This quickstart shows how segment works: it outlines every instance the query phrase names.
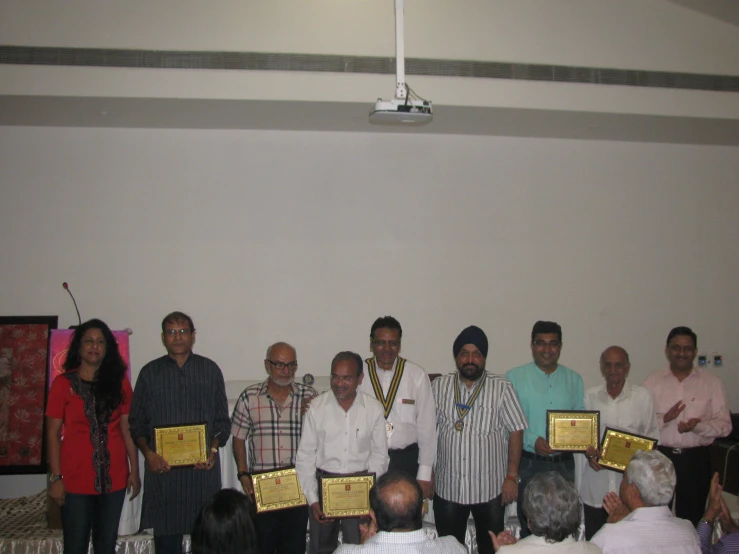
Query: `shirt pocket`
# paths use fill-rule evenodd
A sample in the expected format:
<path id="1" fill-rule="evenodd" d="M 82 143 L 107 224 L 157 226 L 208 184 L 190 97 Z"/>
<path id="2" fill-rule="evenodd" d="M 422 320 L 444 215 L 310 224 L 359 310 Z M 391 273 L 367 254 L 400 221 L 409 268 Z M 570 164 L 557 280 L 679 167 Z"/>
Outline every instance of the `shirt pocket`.
<path id="1" fill-rule="evenodd" d="M 403 399 L 396 400 L 396 404 L 395 408 L 398 413 L 399 419 L 401 423 L 412 424 L 416 424 L 416 404 L 407 403 L 403 403 Z M 412 401 L 414 399 L 409 399 Z"/>
<path id="2" fill-rule="evenodd" d="M 355 430 L 356 439 L 355 441 L 356 453 L 359 454 L 369 453 L 371 449 L 372 437 L 372 429 L 364 426 L 359 428 Z"/>

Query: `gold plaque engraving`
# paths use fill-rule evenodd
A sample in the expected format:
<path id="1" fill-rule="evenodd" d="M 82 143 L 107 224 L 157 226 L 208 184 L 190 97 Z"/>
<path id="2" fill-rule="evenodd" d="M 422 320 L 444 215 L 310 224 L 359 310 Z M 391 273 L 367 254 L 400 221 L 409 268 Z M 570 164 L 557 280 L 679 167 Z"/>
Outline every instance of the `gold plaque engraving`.
<path id="1" fill-rule="evenodd" d="M 557 411 L 547 410 L 547 441 L 552 449 L 559 451 L 586 452 L 588 445 L 598 449 L 599 411 Z"/>
<path id="2" fill-rule="evenodd" d="M 206 463 L 208 456 L 208 449 L 206 443 L 206 424 L 201 424 L 180 426 L 155 427 L 155 451 L 172 467 L 193 465 L 197 463 Z"/>
<path id="3" fill-rule="evenodd" d="M 375 481 L 374 474 L 328 477 L 321 477 L 321 509 L 327 518 L 355 517 L 369 514 L 370 509 L 369 500 L 369 492 Z"/>
<path id="4" fill-rule="evenodd" d="M 646 451 L 654 449 L 658 441 L 648 437 L 632 434 L 609 428 L 605 429 L 602 444 L 602 454 L 598 462 L 603 467 L 619 472 L 623 472 L 637 450 L 642 450 Z"/>
<path id="5" fill-rule="evenodd" d="M 257 513 L 278 510 L 307 504 L 306 498 L 300 486 L 295 468 L 291 468 L 251 475 L 254 491 Z"/>

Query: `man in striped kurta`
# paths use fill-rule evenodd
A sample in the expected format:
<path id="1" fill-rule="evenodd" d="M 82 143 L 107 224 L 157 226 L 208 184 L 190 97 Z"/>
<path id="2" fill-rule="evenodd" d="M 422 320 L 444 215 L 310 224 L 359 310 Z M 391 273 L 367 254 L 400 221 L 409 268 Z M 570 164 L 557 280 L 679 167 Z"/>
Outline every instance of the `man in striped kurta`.
<path id="1" fill-rule="evenodd" d="M 168 354 L 143 366 L 136 382 L 129 418 L 131 434 L 146 460 L 141 525 L 142 529 L 153 528 L 156 554 L 182 554 L 182 534 L 189 534 L 200 508 L 222 487 L 218 459 L 218 448 L 224 446 L 229 436 L 230 421 L 223 377 L 220 368 L 211 360 L 193 353 L 192 348 L 195 341 L 195 331 L 191 318 L 179 311 L 166 316 L 162 324 L 162 340 Z M 155 450 L 155 427 L 206 423 L 207 444 L 209 448 L 207 461 L 190 466 L 172 468 Z"/>
<path id="2" fill-rule="evenodd" d="M 436 379 L 431 385 L 436 405 L 438 443 L 435 476 L 434 515 L 439 536 L 452 535 L 463 545 L 468 517 L 472 513 L 475 523 L 479 554 L 492 554 L 494 550 L 488 531 L 498 534 L 503 530 L 505 505 L 517 500 L 518 468 L 522 449 L 523 431 L 528 424 L 511 383 L 502 377 L 485 371 L 488 342 L 485 333 L 479 327 L 471 326 L 462 331 L 454 342 L 453 351 L 458 371 Z"/>

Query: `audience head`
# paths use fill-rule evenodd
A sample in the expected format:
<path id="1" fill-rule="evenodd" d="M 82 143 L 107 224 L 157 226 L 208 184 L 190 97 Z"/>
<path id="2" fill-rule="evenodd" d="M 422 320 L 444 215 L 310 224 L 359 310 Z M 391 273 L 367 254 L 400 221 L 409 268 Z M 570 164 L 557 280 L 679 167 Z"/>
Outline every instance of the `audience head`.
<path id="1" fill-rule="evenodd" d="M 423 505 L 423 494 L 421 488 L 415 478 L 405 472 L 397 470 L 391 470 L 380 477 L 370 491 L 370 506 L 373 512 L 378 531 L 412 531 L 421 529 L 422 525 Z"/>
<path id="2" fill-rule="evenodd" d="M 537 474 L 528 484 L 525 490 L 523 502 L 523 511 L 528 521 L 529 528 L 534 535 L 544 537 L 547 542 L 552 543 L 560 542 L 577 532 L 581 519 L 581 506 L 579 496 L 574 484 L 566 480 L 558 473 L 551 471 Z"/>
<path id="3" fill-rule="evenodd" d="M 655 506 L 667 506 L 673 497 L 676 481 L 676 474 L 671 460 L 657 450 L 645 451 L 640 450 L 635 453 L 627 467 L 621 485 L 619 493 L 622 501 L 632 510 L 642 506 L 646 507 Z"/>
<path id="4" fill-rule="evenodd" d="M 250 501 L 245 495 L 233 489 L 222 489 L 214 495 L 210 501 L 204 505 L 196 519 L 191 536 L 192 546 L 192 554 L 257 554 L 257 541 L 250 513 Z"/>

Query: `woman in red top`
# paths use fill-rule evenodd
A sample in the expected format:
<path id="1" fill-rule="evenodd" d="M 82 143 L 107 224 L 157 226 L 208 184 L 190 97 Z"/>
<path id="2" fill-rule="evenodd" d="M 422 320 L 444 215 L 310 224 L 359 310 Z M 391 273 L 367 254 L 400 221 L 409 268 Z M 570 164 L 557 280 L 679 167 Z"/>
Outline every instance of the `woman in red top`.
<path id="1" fill-rule="evenodd" d="M 47 407 L 47 439 L 51 474 L 49 496 L 61 507 L 64 547 L 64 554 L 87 554 L 91 530 L 94 554 L 114 554 L 120 517 L 126 490 L 130 491 L 132 500 L 140 491 L 137 451 L 129 432 L 128 416 L 132 393 L 131 385 L 125 375 L 126 367 L 112 333 L 105 323 L 93 318 L 76 328 L 64 365 L 64 373 L 56 378 L 50 390 Z"/>

